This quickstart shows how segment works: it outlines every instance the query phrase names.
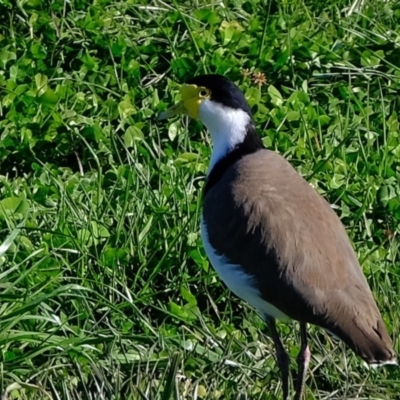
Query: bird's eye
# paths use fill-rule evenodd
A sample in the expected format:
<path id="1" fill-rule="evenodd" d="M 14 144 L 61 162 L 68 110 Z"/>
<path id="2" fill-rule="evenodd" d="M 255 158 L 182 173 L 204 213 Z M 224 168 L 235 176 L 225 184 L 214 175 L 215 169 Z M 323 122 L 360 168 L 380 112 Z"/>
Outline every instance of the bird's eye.
<path id="1" fill-rule="evenodd" d="M 209 91 L 205 89 L 201 89 L 199 93 L 199 96 L 205 98 L 203 97 L 207 97 L 209 95 Z"/>

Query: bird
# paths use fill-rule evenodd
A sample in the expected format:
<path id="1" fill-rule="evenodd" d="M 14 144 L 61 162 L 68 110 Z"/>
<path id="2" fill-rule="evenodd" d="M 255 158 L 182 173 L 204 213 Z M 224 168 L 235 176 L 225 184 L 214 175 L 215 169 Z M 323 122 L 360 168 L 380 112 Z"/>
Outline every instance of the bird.
<path id="1" fill-rule="evenodd" d="M 243 93 L 236 84 L 225 76 L 214 74 L 197 75 L 181 86 L 181 101 L 161 113 L 157 120 L 164 120 L 180 114 L 185 114 L 203 124 L 211 135 L 212 151 L 203 192 L 203 204 L 200 224 L 201 236 L 206 255 L 221 279 L 231 291 L 258 311 L 268 327 L 275 347 L 277 364 L 281 374 L 283 399 L 290 400 L 289 368 L 290 360 L 277 331 L 276 320 L 299 322 L 301 346 L 297 358 L 297 376 L 294 399 L 303 399 L 307 371 L 311 355 L 308 343 L 307 324 L 319 326 L 340 339 L 369 365 L 398 364 L 392 342 L 344 226 L 330 205 L 294 168 L 285 158 L 275 151 L 267 149 L 257 131 L 250 107 Z"/>

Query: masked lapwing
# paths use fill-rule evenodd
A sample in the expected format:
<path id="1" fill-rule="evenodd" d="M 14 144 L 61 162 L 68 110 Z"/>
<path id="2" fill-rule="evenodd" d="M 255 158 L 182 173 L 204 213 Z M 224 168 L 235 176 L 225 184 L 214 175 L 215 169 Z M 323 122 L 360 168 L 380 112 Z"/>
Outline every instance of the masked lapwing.
<path id="1" fill-rule="evenodd" d="M 282 156 L 265 148 L 256 131 L 250 108 L 243 94 L 233 82 L 221 75 L 202 75 L 194 78 L 181 88 L 182 101 L 161 114 L 159 120 L 183 113 L 201 121 L 210 133 L 213 147 L 204 192 L 201 232 L 205 252 L 217 273 L 231 291 L 254 307 L 265 319 L 276 347 L 277 361 L 283 380 L 283 399 L 289 399 L 289 359 L 276 330 L 275 319 L 293 319 L 300 323 L 301 348 L 297 358 L 298 370 L 295 399 L 302 399 L 310 354 L 307 339 L 307 323 L 322 327 L 342 340 L 358 355 L 369 364 L 396 364 L 396 359 L 391 340 L 343 225 L 328 203 L 310 186 Z"/>

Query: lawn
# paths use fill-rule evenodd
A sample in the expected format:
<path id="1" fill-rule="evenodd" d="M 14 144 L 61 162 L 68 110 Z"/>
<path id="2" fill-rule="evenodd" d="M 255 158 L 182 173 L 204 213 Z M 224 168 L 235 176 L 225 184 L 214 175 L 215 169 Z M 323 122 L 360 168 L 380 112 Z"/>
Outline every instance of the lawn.
<path id="1" fill-rule="evenodd" d="M 278 399 L 281 394 L 280 376 L 275 362 L 273 344 L 260 317 L 250 307 L 232 295 L 220 281 L 206 259 L 199 235 L 201 194 L 210 153 L 210 140 L 200 123 L 183 118 L 157 124 L 155 117 L 178 99 L 179 83 L 201 72 L 227 75 L 241 87 L 250 103 L 258 129 L 266 146 L 284 155 L 315 188 L 328 199 L 347 228 L 398 353 L 400 349 L 400 140 L 399 136 L 400 88 L 400 3 L 396 0 L 268 0 L 194 1 L 96 0 L 0 0 L 0 393 L 3 399 L 108 399 Z M 306 399 L 400 399 L 400 368 L 367 369 L 360 359 L 317 327 L 309 329 L 312 357 L 306 392 Z M 300 340 L 297 323 L 278 324 L 294 370 Z"/>

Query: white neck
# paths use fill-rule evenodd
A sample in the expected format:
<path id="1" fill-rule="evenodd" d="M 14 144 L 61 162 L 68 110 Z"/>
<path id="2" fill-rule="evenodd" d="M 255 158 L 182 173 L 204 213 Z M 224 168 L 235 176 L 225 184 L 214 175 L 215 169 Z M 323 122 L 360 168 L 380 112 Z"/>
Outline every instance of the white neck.
<path id="1" fill-rule="evenodd" d="M 251 120 L 249 114 L 242 110 L 230 108 L 218 103 L 208 100 L 204 100 L 201 104 L 199 110 L 199 118 L 209 131 L 212 139 L 213 147 L 208 173 L 209 174 L 216 163 L 220 160 L 239 143 L 243 142 L 247 132 L 247 128 Z"/>

